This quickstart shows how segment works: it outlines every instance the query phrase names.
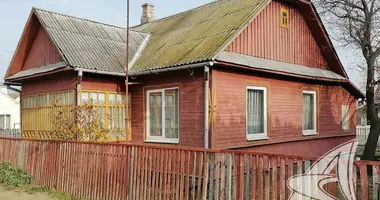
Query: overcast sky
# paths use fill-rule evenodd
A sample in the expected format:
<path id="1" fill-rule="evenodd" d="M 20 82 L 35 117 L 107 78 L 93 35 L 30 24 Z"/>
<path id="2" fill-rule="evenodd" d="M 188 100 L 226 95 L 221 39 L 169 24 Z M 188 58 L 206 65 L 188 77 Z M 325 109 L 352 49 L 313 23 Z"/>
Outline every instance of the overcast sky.
<path id="1" fill-rule="evenodd" d="M 35 7 L 52 11 L 68 14 L 109 24 L 126 27 L 126 0 L 0 0 L 0 75 L 1 83 L 20 37 L 23 29 L 32 7 Z M 155 7 L 156 18 L 161 18 L 211 2 L 212 0 L 130 0 L 131 4 L 131 25 L 135 25 L 139 24 L 141 13 L 141 5 L 146 2 L 153 3 Z M 351 52 L 343 49 L 338 49 L 338 53 L 342 62 L 349 74 L 351 79 L 357 84 L 360 79 L 355 71 L 351 70 L 355 63 Z"/>

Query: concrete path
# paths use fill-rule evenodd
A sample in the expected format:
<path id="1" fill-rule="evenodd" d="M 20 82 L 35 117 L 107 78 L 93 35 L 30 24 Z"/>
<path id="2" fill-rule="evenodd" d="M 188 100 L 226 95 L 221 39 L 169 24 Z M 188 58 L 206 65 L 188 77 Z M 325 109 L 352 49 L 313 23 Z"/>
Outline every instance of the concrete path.
<path id="1" fill-rule="evenodd" d="M 0 200 L 54 200 L 54 199 L 45 194 L 38 193 L 34 194 L 29 194 L 24 191 L 18 190 L 8 190 L 4 188 L 0 187 Z"/>

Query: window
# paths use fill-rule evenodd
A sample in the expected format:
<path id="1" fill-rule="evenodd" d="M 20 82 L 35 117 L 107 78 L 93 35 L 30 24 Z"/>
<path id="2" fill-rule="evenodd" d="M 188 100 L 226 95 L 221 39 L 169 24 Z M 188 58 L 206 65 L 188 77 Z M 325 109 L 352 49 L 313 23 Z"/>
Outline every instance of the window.
<path id="1" fill-rule="evenodd" d="M 54 102 L 54 96 L 50 94 L 42 94 L 44 95 L 39 95 L 38 98 L 38 107 L 42 107 L 53 106 Z"/>
<path id="2" fill-rule="evenodd" d="M 125 94 L 109 94 L 109 98 L 110 114 L 109 113 L 110 121 L 109 127 L 113 130 L 117 131 L 118 130 L 125 130 L 126 119 L 125 100 Z M 117 98 L 118 100 L 118 101 L 116 100 Z M 129 103 L 130 105 L 130 100 Z"/>
<path id="3" fill-rule="evenodd" d="M 247 94 L 246 113 L 247 111 L 246 118 L 246 132 L 248 140 L 254 140 L 267 139 L 267 89 L 264 87 L 257 87 L 247 86 Z"/>
<path id="4" fill-rule="evenodd" d="M 73 92 L 71 91 L 67 91 L 69 92 L 59 92 L 55 93 L 55 104 L 58 105 L 72 105 L 74 101 L 73 100 Z"/>
<path id="5" fill-rule="evenodd" d="M 313 135 L 317 134 L 316 127 L 316 110 L 317 112 L 316 105 L 316 92 L 314 91 L 303 91 L 303 108 L 302 113 L 303 125 L 302 123 L 303 131 L 303 135 Z"/>
<path id="6" fill-rule="evenodd" d="M 105 126 L 106 124 L 106 93 L 104 92 L 96 92 L 90 91 L 92 92 L 82 92 L 81 97 L 82 104 L 88 104 L 93 105 L 93 106 L 96 111 L 96 116 L 100 123 Z"/>
<path id="7" fill-rule="evenodd" d="M 29 97 L 24 97 L 23 100 L 23 108 L 35 108 L 36 106 L 36 96 L 27 96 Z"/>
<path id="8" fill-rule="evenodd" d="M 147 142 L 159 142 L 178 143 L 179 141 L 179 88 L 167 88 L 169 89 L 147 90 L 147 97 L 146 101 L 147 105 Z"/>
<path id="9" fill-rule="evenodd" d="M 81 100 L 82 104 L 88 104 L 93 105 L 95 109 L 100 121 L 103 125 L 111 130 L 113 134 L 125 134 L 126 124 L 126 104 L 125 106 L 126 97 L 125 93 L 115 93 L 104 91 L 106 92 L 90 91 L 81 91 Z M 129 94 L 129 100 L 128 104 L 129 112 L 129 119 L 130 119 L 128 123 L 129 127 L 129 134 L 131 134 L 131 99 Z"/>
<path id="10" fill-rule="evenodd" d="M 342 105 L 342 129 L 346 131 L 349 130 L 350 126 L 350 122 L 349 119 L 350 121 L 349 112 L 349 107 L 346 105 Z"/>
<path id="11" fill-rule="evenodd" d="M 10 129 L 11 127 L 11 121 L 10 117 L 11 119 L 10 115 L 0 115 L 0 130 L 3 129 Z"/>
<path id="12" fill-rule="evenodd" d="M 281 13 L 280 11 L 281 16 L 280 21 L 281 19 L 280 26 L 284 28 L 288 28 L 289 24 L 289 19 L 288 10 L 283 8 L 281 8 Z"/>

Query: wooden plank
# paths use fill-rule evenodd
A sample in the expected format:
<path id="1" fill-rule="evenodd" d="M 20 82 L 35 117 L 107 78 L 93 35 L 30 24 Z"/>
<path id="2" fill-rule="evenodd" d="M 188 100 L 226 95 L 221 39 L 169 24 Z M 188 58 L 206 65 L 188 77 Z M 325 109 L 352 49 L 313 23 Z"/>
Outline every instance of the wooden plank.
<path id="1" fill-rule="evenodd" d="M 184 189 L 185 182 L 184 177 L 185 179 L 185 159 L 186 159 L 185 155 L 185 151 L 180 151 L 180 190 L 179 192 L 180 198 L 178 199 L 183 200 L 184 198 L 184 191 L 185 187 Z"/>
<path id="2" fill-rule="evenodd" d="M 373 190 L 372 195 L 373 193 L 373 199 L 379 199 L 379 195 L 378 197 L 379 192 L 380 176 L 380 166 L 373 166 Z"/>
<path id="3" fill-rule="evenodd" d="M 197 199 L 195 197 L 195 190 L 196 178 L 195 180 L 196 176 L 196 172 L 197 160 L 197 152 L 194 151 L 193 154 L 194 159 L 193 162 L 193 168 L 192 183 L 192 200 L 193 200 Z"/>
<path id="4" fill-rule="evenodd" d="M 189 189 L 190 183 L 190 167 L 191 157 L 191 153 L 190 151 L 186 151 L 186 173 L 185 190 L 185 200 L 188 200 L 189 198 L 189 193 L 190 187 Z"/>
<path id="5" fill-rule="evenodd" d="M 362 194 L 361 199 L 364 200 L 368 200 L 369 198 L 368 181 L 367 166 L 365 165 L 359 165 L 360 175 L 361 184 Z"/>
<path id="6" fill-rule="evenodd" d="M 227 169 L 226 186 L 227 186 L 226 191 L 226 200 L 232 200 L 232 164 L 233 160 L 232 155 L 233 154 L 229 153 L 227 155 Z"/>
<path id="7" fill-rule="evenodd" d="M 203 177 L 202 175 L 203 178 L 202 191 L 203 196 L 202 194 L 202 200 L 207 200 L 207 189 L 209 177 L 209 166 L 210 162 L 209 155 L 206 151 L 204 167 Z"/>
<path id="8" fill-rule="evenodd" d="M 271 157 L 270 159 L 272 162 L 272 198 L 273 200 L 277 200 L 278 198 L 278 170 L 277 172 L 278 166 L 278 158 L 276 157 Z"/>
<path id="9" fill-rule="evenodd" d="M 271 169 L 270 160 L 268 156 L 264 156 L 265 170 L 265 199 L 268 200 L 270 199 L 270 194 L 271 190 L 270 185 L 270 173 Z"/>
<path id="10" fill-rule="evenodd" d="M 197 199 L 200 200 L 201 200 L 202 196 L 202 176 L 203 172 L 204 158 L 204 152 L 202 152 L 201 154 L 200 152 L 199 166 L 198 177 L 197 194 Z"/>
<path id="11" fill-rule="evenodd" d="M 251 179 L 251 199 L 256 199 L 256 193 L 257 195 L 256 191 L 257 175 L 257 164 L 258 160 L 257 156 L 253 155 L 253 157 L 251 154 L 251 172 L 252 170 Z"/>
<path id="12" fill-rule="evenodd" d="M 220 186 L 220 196 L 219 200 L 224 200 L 226 198 L 225 195 L 226 183 L 225 184 L 226 180 L 226 154 L 221 154 L 221 161 L 220 159 L 221 164 L 220 167 L 221 165 Z"/>
<path id="13" fill-rule="evenodd" d="M 286 181 L 285 178 L 286 180 L 285 173 L 285 158 L 280 158 L 280 200 L 285 200 Z"/>
<path id="14" fill-rule="evenodd" d="M 258 156 L 258 187 L 257 189 L 258 197 L 259 200 L 263 200 L 264 196 L 264 177 L 263 173 L 264 169 L 264 165 L 263 156 Z"/>
<path id="15" fill-rule="evenodd" d="M 294 160 L 292 158 L 288 158 L 287 160 L 288 166 L 288 176 L 286 180 L 289 180 L 289 178 L 293 177 Z M 292 191 L 289 189 L 288 194 L 291 194 Z M 289 198 L 288 196 L 287 198 Z"/>
<path id="16" fill-rule="evenodd" d="M 215 166 L 213 176 L 214 174 L 214 179 L 211 179 L 213 183 L 215 178 L 215 188 L 214 188 L 209 189 L 215 191 L 210 193 L 215 193 L 215 199 L 219 199 L 220 180 L 220 175 L 221 177 L 220 170 L 221 166 L 220 159 L 220 155 L 219 153 L 215 153 L 214 155 L 215 161 L 214 159 L 214 164 Z M 224 176 L 223 173 L 222 176 Z"/>
<path id="17" fill-rule="evenodd" d="M 210 187 L 208 196 L 210 200 L 214 198 L 214 193 L 216 192 L 214 188 L 215 173 L 216 157 L 217 156 L 216 153 L 212 153 L 211 155 L 210 153 L 210 180 L 209 187 Z"/>

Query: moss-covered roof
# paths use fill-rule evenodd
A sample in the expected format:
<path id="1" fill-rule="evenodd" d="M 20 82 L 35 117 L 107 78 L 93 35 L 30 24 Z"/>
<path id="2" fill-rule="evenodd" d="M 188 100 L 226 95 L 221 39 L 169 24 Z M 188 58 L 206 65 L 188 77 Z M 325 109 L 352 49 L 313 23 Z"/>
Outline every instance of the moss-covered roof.
<path id="1" fill-rule="evenodd" d="M 138 72 L 155 69 L 164 68 L 193 63 L 210 60 L 230 42 L 271 0 L 219 0 L 194 9 L 132 28 L 134 30 L 145 32 L 151 34 L 151 38 L 140 57 L 132 68 L 130 72 Z"/>

